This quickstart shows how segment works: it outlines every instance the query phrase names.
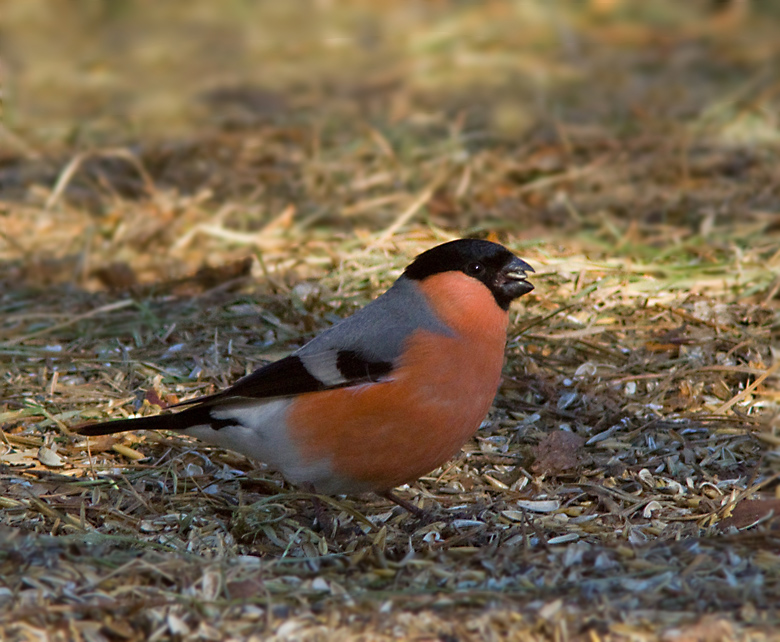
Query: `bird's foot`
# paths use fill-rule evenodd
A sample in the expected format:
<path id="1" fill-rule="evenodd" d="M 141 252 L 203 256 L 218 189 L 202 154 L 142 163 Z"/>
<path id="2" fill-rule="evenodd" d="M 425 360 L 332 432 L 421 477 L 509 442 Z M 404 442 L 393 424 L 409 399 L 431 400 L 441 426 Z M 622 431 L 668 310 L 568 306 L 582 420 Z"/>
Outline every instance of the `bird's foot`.
<path id="1" fill-rule="evenodd" d="M 390 501 L 405 509 L 408 512 L 421 520 L 427 520 L 431 517 L 430 512 L 416 506 L 410 502 L 400 497 L 391 491 L 386 491 L 380 492 L 376 494 Z"/>

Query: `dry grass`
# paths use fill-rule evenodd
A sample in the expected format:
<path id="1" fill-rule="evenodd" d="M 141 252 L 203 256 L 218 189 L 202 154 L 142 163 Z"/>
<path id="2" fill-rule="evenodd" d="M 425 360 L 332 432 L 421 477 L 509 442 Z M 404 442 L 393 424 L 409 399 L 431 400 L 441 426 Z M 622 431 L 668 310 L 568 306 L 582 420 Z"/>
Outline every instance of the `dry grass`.
<path id="1" fill-rule="evenodd" d="M 627 0 L 605 13 L 562 2 L 554 12 L 545 3 L 315 4 L 321 20 L 291 40 L 300 12 L 234 3 L 218 15 L 203 2 L 185 18 L 172 10 L 92 3 L 61 19 L 62 42 L 52 40 L 36 3 L 1 3 L 20 33 L 27 29 L 38 49 L 5 52 L 4 66 L 15 73 L 0 157 L 0 359 L 4 372 L 0 390 L 0 637 L 5 640 L 417 639 L 422 640 L 774 640 L 780 623 L 780 440 L 777 348 L 780 336 L 780 177 L 778 173 L 776 42 L 772 10 L 757 1 L 752 14 L 707 14 L 703 5 L 655 2 L 653 12 Z M 489 419 L 460 457 L 400 493 L 431 510 L 427 524 L 374 497 L 329 499 L 335 531 L 317 531 L 309 498 L 261 466 L 173 435 L 118 435 L 87 442 L 67 429 L 81 420 L 154 412 L 153 406 L 211 392 L 291 348 L 384 290 L 414 254 L 449 237 L 491 234 L 534 265 L 536 290 L 513 309 L 505 380 Z M 63 96 L 56 106 L 43 100 L 54 79 Z M 93 22 L 104 28 L 103 40 L 88 37 Z M 188 60 L 163 55 L 179 46 Z M 146 92 L 131 83 L 147 77 Z"/>

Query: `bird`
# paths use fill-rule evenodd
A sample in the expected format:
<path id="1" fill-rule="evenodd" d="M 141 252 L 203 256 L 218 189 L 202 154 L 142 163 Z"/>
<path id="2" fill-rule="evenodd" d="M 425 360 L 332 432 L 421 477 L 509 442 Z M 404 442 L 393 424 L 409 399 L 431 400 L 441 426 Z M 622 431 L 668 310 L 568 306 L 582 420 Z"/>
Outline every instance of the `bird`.
<path id="1" fill-rule="evenodd" d="M 500 244 L 480 239 L 457 239 L 432 247 L 417 256 L 388 290 L 350 316 L 328 328 L 288 356 L 257 369 L 223 391 L 175 404 L 184 409 L 150 416 L 83 424 L 74 429 L 83 436 L 99 436 L 133 430 L 171 430 L 267 464 L 294 485 L 325 495 L 356 495 L 373 492 L 417 513 L 417 507 L 392 492 L 398 486 L 415 481 L 452 458 L 483 423 L 498 391 L 503 367 L 511 302 L 535 289 L 526 276 L 533 268 Z"/>

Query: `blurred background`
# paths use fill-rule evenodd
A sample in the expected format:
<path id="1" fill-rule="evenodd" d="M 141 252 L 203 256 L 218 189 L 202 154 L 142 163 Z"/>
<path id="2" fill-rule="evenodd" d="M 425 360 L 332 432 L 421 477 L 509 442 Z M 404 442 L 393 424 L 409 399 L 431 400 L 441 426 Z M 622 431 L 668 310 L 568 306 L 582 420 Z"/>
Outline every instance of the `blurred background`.
<path id="1" fill-rule="evenodd" d="M 780 6 L 770 0 L 584 0 L 402 1 L 316 0 L 161 3 L 139 0 L 74 0 L 60 3 L 0 1 L 0 72 L 2 76 L 3 118 L 0 135 L 0 279 L 9 284 L 69 281 L 91 289 L 173 278 L 259 251 L 269 267 L 300 253 L 328 262 L 339 241 L 403 239 L 399 234 L 492 235 L 551 252 L 642 255 L 650 261 L 670 251 L 695 256 L 763 246 L 780 228 L 780 171 L 777 164 L 780 87 Z"/>

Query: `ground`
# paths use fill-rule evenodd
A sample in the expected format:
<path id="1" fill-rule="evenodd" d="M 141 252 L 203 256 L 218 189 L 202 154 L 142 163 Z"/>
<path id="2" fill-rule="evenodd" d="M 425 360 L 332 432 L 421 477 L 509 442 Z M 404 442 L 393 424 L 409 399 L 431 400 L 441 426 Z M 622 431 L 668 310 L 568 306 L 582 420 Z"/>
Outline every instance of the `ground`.
<path id="1" fill-rule="evenodd" d="M 495 640 L 770 640 L 780 625 L 780 360 L 780 97 L 778 11 L 771 2 L 507 1 L 212 3 L 77 2 L 61 4 L 1 1 L 3 122 L 0 130 L 0 637 L 4 640 Z M 503 384 L 488 419 L 458 457 L 398 494 L 429 511 L 423 521 L 377 497 L 325 498 L 332 528 L 318 529 L 310 497 L 260 465 L 172 434 L 124 434 L 87 441 L 70 430 L 83 421 L 158 412 L 160 407 L 220 389 L 246 372 L 282 355 L 383 291 L 418 251 L 461 235 L 499 240 L 535 267 L 535 290 L 512 307 Z"/>

